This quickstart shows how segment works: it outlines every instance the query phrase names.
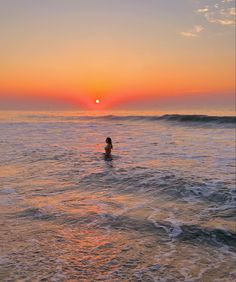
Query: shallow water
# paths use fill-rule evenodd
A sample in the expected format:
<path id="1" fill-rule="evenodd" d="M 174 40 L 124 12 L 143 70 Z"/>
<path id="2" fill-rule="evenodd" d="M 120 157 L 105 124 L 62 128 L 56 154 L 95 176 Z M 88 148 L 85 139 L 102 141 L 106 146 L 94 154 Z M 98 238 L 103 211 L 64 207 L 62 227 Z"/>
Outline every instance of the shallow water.
<path id="1" fill-rule="evenodd" d="M 39 113 L 19 112 L 12 113 L 2 112 L 0 116 L 0 171 L 1 239 L 0 280 L 7 281 L 236 281 L 235 265 L 236 257 L 235 202 L 236 198 L 235 175 L 234 123 L 230 121 L 225 122 L 211 121 L 170 119 L 148 118 L 136 113 L 134 118 L 129 112 L 121 115 L 98 115 L 70 112 L 43 112 Z M 111 136 L 114 143 L 113 160 L 108 162 L 104 161 L 103 154 L 104 141 L 107 136 Z"/>

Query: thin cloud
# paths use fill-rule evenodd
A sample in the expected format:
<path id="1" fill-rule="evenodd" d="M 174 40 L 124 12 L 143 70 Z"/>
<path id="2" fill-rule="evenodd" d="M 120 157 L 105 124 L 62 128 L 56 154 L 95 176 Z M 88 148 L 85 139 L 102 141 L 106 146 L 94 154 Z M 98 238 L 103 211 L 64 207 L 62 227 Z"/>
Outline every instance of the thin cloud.
<path id="1" fill-rule="evenodd" d="M 203 31 L 204 30 L 203 26 L 199 25 L 196 25 L 194 28 L 197 34 L 198 33 L 199 33 Z"/>
<path id="2" fill-rule="evenodd" d="M 184 31 L 180 32 L 181 35 L 185 37 L 199 37 L 199 33 L 201 33 L 204 29 L 204 27 L 200 25 L 195 25 L 194 28 L 188 31 Z"/>
<path id="3" fill-rule="evenodd" d="M 180 33 L 182 36 L 189 37 L 197 37 L 198 35 L 191 32 L 182 32 Z"/>
<path id="4" fill-rule="evenodd" d="M 201 8 L 196 11 L 199 13 L 205 13 L 209 11 L 209 8 L 207 7 L 203 8 Z"/>
<path id="5" fill-rule="evenodd" d="M 214 4 L 215 5 L 210 5 L 199 8 L 196 12 L 200 15 L 203 15 L 208 22 L 213 24 L 217 24 L 225 26 L 234 26 L 236 23 L 235 19 L 236 13 L 236 11 L 233 0 L 221 0 Z"/>

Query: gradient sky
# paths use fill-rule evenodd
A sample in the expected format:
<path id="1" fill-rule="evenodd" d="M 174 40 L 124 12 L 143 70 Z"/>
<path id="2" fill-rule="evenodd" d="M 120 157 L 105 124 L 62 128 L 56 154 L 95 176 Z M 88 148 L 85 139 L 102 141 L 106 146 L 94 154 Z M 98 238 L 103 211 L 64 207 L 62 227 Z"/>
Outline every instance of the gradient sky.
<path id="1" fill-rule="evenodd" d="M 234 47 L 235 15 L 234 0 L 222 0 L 218 1 L 204 0 L 195 1 L 189 0 L 30 0 L 0 0 L 0 100 L 25 101 L 40 97 L 46 101 L 53 103 L 59 100 L 70 102 L 80 105 L 91 106 L 96 98 L 100 98 L 103 105 L 109 107 L 127 103 L 151 100 L 157 103 L 162 100 L 175 101 L 181 101 L 188 100 L 194 104 L 197 98 L 204 104 L 205 99 L 211 103 L 232 103 L 235 84 L 234 77 Z"/>

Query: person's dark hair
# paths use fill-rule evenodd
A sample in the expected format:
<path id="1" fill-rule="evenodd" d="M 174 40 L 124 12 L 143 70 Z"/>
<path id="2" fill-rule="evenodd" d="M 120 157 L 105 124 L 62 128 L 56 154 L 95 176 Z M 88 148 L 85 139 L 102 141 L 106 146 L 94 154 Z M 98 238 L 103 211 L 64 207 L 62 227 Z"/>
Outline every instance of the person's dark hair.
<path id="1" fill-rule="evenodd" d="M 110 137 L 107 137 L 106 142 L 111 145 L 112 150 L 113 148 L 112 141 Z"/>

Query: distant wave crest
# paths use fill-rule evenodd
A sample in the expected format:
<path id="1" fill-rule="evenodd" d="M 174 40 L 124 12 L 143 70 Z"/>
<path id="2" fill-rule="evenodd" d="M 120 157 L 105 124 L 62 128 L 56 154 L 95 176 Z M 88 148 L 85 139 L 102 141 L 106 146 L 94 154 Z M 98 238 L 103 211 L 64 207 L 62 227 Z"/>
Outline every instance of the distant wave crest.
<path id="1" fill-rule="evenodd" d="M 185 122 L 189 122 L 210 123 L 236 123 L 236 117 L 234 116 L 218 116 L 198 115 L 191 115 L 171 114 L 165 114 L 167 115 L 159 116 L 119 116 L 111 115 L 100 117 L 104 119 L 117 120 L 134 120 L 132 121 L 139 120 L 145 120 L 150 121 L 161 120 L 168 121 Z"/>
<path id="2" fill-rule="evenodd" d="M 211 122 L 218 123 L 236 123 L 236 117 L 234 116 L 217 116 L 199 115 L 183 115 L 174 114 L 170 115 L 164 115 L 159 118 L 160 119 L 172 121 L 187 122 L 198 122 L 207 123 Z"/>
<path id="3" fill-rule="evenodd" d="M 102 120 L 125 121 L 162 121 L 179 122 L 188 123 L 193 122 L 191 123 L 210 124 L 236 124 L 236 116 L 219 116 L 197 115 L 192 115 L 172 114 L 167 114 L 160 116 L 138 115 L 109 115 L 99 116 L 81 115 L 63 116 L 40 115 L 34 116 L 35 115 L 28 116 L 29 118 L 46 119 L 61 120 L 65 121 L 88 120 L 95 120 L 99 119 Z"/>

